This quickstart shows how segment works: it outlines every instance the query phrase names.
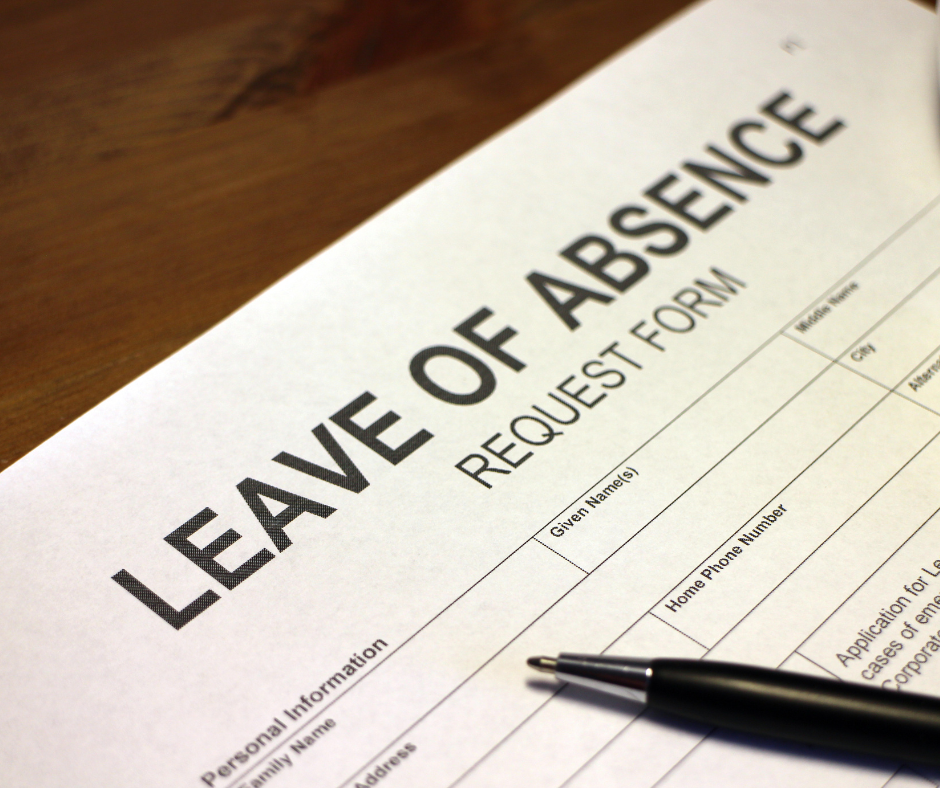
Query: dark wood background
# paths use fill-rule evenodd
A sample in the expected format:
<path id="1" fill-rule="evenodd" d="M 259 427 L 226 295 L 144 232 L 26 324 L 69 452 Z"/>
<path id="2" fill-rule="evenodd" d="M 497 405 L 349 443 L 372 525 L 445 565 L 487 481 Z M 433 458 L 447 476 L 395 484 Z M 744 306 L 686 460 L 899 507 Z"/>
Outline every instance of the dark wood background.
<path id="1" fill-rule="evenodd" d="M 0 0 L 0 447 L 1 470 L 72 420 L 219 321 L 241 304 L 437 169 L 553 94 L 576 77 L 687 4 L 686 0 L 150 0 Z"/>

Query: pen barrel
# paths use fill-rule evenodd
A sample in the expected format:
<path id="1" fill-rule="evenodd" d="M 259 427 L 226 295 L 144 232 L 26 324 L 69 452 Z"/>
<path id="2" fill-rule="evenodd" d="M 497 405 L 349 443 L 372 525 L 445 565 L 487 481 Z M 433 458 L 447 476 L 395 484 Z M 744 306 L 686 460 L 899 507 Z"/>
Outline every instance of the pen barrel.
<path id="1" fill-rule="evenodd" d="M 647 689 L 649 706 L 709 724 L 811 744 L 827 746 L 891 758 L 940 765 L 940 699 L 775 670 L 707 661 L 659 659 L 652 661 L 652 675 Z"/>

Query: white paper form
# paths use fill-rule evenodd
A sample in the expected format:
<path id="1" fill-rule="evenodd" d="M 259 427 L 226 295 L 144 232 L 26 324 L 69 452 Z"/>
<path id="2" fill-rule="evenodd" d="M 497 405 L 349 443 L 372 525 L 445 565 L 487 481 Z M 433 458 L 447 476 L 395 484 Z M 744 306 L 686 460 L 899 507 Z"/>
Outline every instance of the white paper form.
<path id="1" fill-rule="evenodd" d="M 940 156 L 932 13 L 909 2 L 715 0 L 695 8 L 417 189 L 1 474 L 0 762 L 4 784 L 245 788 L 306 786 L 691 785 L 931 785 L 938 777 L 919 769 L 717 732 L 545 682 L 526 668 L 525 657 L 564 650 L 736 660 L 817 673 L 903 691 L 940 692 L 940 257 Z"/>

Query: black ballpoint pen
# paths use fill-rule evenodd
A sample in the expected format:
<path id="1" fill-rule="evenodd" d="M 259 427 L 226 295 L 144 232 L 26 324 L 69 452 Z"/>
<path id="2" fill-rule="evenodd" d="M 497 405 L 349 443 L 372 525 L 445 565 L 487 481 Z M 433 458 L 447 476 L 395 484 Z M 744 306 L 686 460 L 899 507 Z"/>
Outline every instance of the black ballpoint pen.
<path id="1" fill-rule="evenodd" d="M 727 663 L 685 659 L 651 659 L 563 653 L 556 657 L 531 657 L 527 664 L 540 671 L 554 674 L 557 679 L 641 702 L 652 708 L 715 726 L 884 757 L 940 766 L 940 698 L 889 690 L 777 670 Z"/>

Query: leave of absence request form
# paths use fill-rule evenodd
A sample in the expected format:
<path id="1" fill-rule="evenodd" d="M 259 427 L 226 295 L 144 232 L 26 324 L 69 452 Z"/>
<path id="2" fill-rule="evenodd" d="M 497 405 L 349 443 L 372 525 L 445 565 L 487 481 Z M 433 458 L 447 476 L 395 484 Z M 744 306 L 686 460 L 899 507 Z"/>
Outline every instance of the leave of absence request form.
<path id="1" fill-rule="evenodd" d="M 0 474 L 0 604 L 5 642 L 0 658 L 0 764 L 8 784 L 244 788 L 307 786 L 618 786 L 763 784 L 913 786 L 936 784 L 940 776 L 907 766 L 756 740 L 673 720 L 530 676 L 525 657 L 565 650 L 744 661 L 909 692 L 940 693 L 940 147 L 932 13 L 905 0 L 713 0 L 695 7 L 437 175 Z"/>

